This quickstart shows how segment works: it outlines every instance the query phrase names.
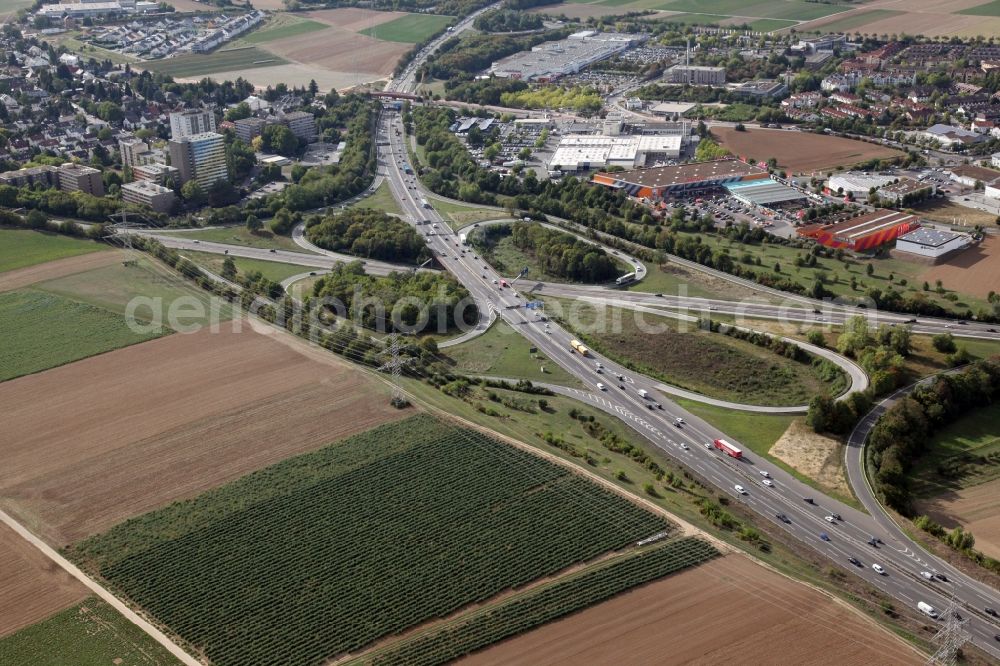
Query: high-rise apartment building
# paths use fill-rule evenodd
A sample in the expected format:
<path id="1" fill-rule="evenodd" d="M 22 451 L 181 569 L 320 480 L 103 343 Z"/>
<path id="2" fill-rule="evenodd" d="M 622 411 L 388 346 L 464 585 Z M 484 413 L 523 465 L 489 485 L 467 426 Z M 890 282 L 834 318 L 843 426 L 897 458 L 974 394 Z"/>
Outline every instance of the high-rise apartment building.
<path id="1" fill-rule="evenodd" d="M 229 176 L 226 162 L 224 136 L 213 132 L 207 132 L 185 137 L 179 140 L 171 140 L 168 147 L 172 166 L 177 169 L 181 184 L 195 179 L 205 191 L 219 180 L 226 180 Z"/>
<path id="2" fill-rule="evenodd" d="M 215 132 L 217 128 L 214 113 L 211 109 L 190 109 L 170 114 L 171 137 L 174 140 L 209 132 Z"/>

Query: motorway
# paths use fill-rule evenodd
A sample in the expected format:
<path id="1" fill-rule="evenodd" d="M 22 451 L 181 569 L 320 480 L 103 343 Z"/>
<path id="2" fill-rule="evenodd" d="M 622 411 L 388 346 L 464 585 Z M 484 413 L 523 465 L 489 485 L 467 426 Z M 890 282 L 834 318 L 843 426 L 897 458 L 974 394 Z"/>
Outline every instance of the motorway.
<path id="1" fill-rule="evenodd" d="M 1000 608 L 998 593 L 928 555 L 897 529 L 888 529 L 871 516 L 818 493 L 779 468 L 773 468 L 749 454 L 737 460 L 705 446 L 719 437 L 740 444 L 664 397 L 656 389 L 656 381 L 632 372 L 605 358 L 570 351 L 571 334 L 557 325 L 543 320 L 539 312 L 524 308 L 524 299 L 512 288 L 501 288 L 498 283 L 511 276 L 501 276 L 465 246 L 437 212 L 420 204 L 426 194 L 416 177 L 403 172 L 403 165 L 409 162 L 400 114 L 389 112 L 382 115 L 378 130 L 382 161 L 387 170 L 386 180 L 406 219 L 421 233 L 442 264 L 469 290 L 482 311 L 493 311 L 549 358 L 579 379 L 587 389 L 559 389 L 566 394 L 616 416 L 673 459 L 719 489 L 842 568 L 851 571 L 898 601 L 897 612 L 918 618 L 917 601 L 925 601 L 943 612 L 953 592 L 975 643 L 1000 660 L 1000 645 L 993 637 L 1000 633 L 1000 622 L 984 613 L 985 606 Z M 930 582 L 921 577 L 920 571 L 948 572 L 949 582 Z M 412 79 L 394 83 L 392 90 L 407 91 Z M 884 566 L 884 576 L 873 571 L 872 564 Z M 773 486 L 764 485 L 763 471 L 768 472 Z M 839 514 L 843 519 L 829 522 L 824 517 Z M 884 541 L 873 546 L 868 543 L 873 536 Z M 862 566 L 853 566 L 847 558 L 856 557 Z M 648 392 L 648 399 L 640 396 L 639 389 Z M 420 66 L 418 58 L 407 71 Z M 746 494 L 736 491 L 739 484 Z"/>

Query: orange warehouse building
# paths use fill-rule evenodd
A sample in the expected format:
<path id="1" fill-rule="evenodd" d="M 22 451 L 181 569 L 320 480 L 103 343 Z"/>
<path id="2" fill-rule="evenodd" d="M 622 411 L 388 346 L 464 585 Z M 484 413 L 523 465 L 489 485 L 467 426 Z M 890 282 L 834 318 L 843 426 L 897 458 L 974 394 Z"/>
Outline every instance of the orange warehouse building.
<path id="1" fill-rule="evenodd" d="M 885 209 L 880 209 L 845 221 L 827 225 L 815 224 L 799 228 L 797 233 L 801 236 L 811 238 L 828 247 L 856 251 L 871 250 L 893 241 L 898 237 L 919 227 L 919 219 L 913 215 Z"/>
<path id="2" fill-rule="evenodd" d="M 656 200 L 722 186 L 728 183 L 769 178 L 768 170 L 734 159 L 722 159 L 678 165 L 645 168 L 615 173 L 599 172 L 592 177 L 591 182 L 608 187 L 625 190 L 630 196 L 652 200 Z"/>

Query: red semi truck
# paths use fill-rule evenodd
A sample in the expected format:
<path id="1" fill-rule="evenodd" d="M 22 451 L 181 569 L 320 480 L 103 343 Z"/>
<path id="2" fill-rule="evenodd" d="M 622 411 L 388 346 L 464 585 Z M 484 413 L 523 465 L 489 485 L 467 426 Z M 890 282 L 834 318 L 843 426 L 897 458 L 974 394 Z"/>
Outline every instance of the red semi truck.
<path id="1" fill-rule="evenodd" d="M 734 458 L 738 459 L 742 457 L 742 450 L 722 439 L 716 439 L 714 442 L 714 447 Z"/>

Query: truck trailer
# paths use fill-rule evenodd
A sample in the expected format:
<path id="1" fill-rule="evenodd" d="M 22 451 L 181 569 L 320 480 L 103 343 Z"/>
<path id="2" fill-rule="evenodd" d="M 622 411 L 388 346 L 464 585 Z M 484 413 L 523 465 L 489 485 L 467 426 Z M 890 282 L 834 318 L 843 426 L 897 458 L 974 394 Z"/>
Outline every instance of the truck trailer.
<path id="1" fill-rule="evenodd" d="M 579 353 L 583 356 L 589 356 L 589 351 L 587 347 L 574 338 L 570 343 L 571 348 L 575 351 Z"/>
<path id="2" fill-rule="evenodd" d="M 742 458 L 742 450 L 722 439 L 715 439 L 713 444 L 715 448 L 734 458 L 738 459 Z"/>

